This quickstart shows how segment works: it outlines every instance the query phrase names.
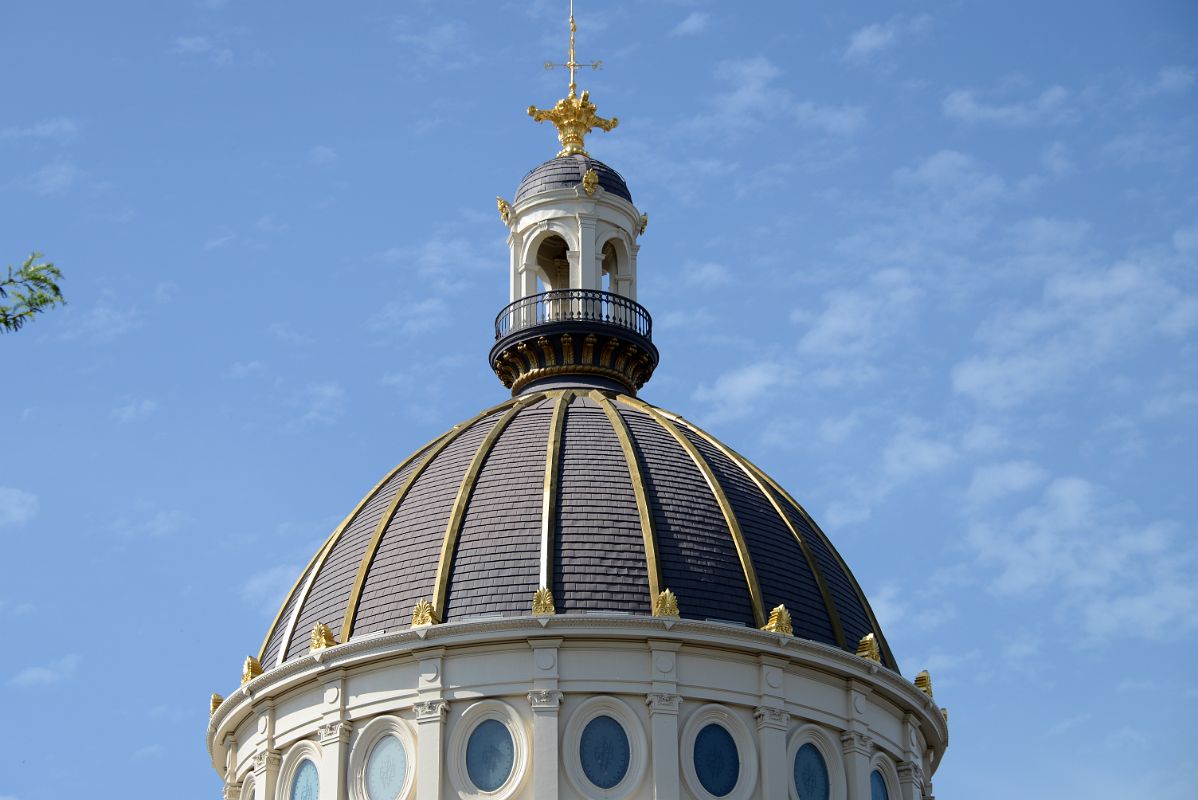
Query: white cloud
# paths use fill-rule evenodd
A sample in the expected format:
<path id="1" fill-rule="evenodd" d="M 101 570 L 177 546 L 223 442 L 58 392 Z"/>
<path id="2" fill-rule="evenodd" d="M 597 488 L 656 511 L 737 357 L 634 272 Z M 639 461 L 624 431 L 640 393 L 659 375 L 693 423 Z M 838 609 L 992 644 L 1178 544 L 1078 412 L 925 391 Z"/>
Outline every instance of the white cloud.
<path id="1" fill-rule="evenodd" d="M 971 503 L 980 504 L 992 502 L 1003 498 L 1011 494 L 1022 492 L 1041 484 L 1048 477 L 1046 471 L 1037 464 L 1024 460 L 988 464 L 975 468 L 971 482 L 967 492 L 967 498 Z"/>
<path id="2" fill-rule="evenodd" d="M 391 247 L 377 256 L 382 260 L 413 271 L 435 291 L 446 294 L 461 292 L 472 285 L 472 273 L 482 273 L 493 269 L 494 263 L 492 255 L 481 251 L 475 244 L 461 237 L 445 236 L 435 236 L 420 244 Z"/>
<path id="3" fill-rule="evenodd" d="M 327 381 L 308 385 L 296 395 L 295 401 L 302 409 L 301 423 L 331 424 L 337 421 L 343 414 L 347 396 L 345 391 L 337 382 Z"/>
<path id="4" fill-rule="evenodd" d="M 372 331 L 382 333 L 398 333 L 405 336 L 423 333 L 446 327 L 450 320 L 450 310 L 445 300 L 439 297 L 430 297 L 417 302 L 395 301 L 387 304 L 367 321 L 367 328 Z"/>
<path id="5" fill-rule="evenodd" d="M 748 415 L 767 392 L 786 383 L 788 379 L 786 369 L 777 363 L 761 362 L 724 373 L 717 377 L 713 384 L 701 384 L 692 395 L 697 401 L 708 405 L 710 410 L 705 419 L 712 422 L 736 419 Z"/>
<path id="6" fill-rule="evenodd" d="M 9 679 L 9 684 L 22 688 L 30 688 L 48 686 L 60 683 L 74 677 L 78 669 L 80 658 L 77 654 L 70 654 L 44 665 L 28 667 L 18 672 Z"/>
<path id="7" fill-rule="evenodd" d="M 122 423 L 127 423 L 153 414 L 158 408 L 157 403 L 151 399 L 130 399 L 112 410 L 111 417 Z"/>
<path id="8" fill-rule="evenodd" d="M 82 172 L 72 163 L 68 161 L 59 160 L 45 166 L 35 172 L 21 179 L 17 182 L 27 190 L 39 196 L 46 197 L 61 195 L 70 189 L 81 176 Z"/>
<path id="9" fill-rule="evenodd" d="M 174 510 L 159 510 L 136 522 L 124 517 L 118 518 L 109 525 L 110 529 L 125 537 L 164 538 L 173 535 L 193 522 L 191 517 L 182 511 Z"/>
<path id="10" fill-rule="evenodd" d="M 202 246 L 205 251 L 222 248 L 236 238 L 233 234 L 227 234 L 207 239 Z"/>
<path id="11" fill-rule="evenodd" d="M 155 743 L 143 746 L 135 750 L 132 754 L 132 758 L 136 760 L 143 760 L 149 758 L 155 758 L 159 757 L 165 752 L 165 748 L 160 744 Z"/>
<path id="12" fill-rule="evenodd" d="M 1143 90 L 1143 94 L 1147 96 L 1154 96 L 1180 93 L 1189 89 L 1195 82 L 1198 76 L 1194 69 L 1182 66 L 1171 66 L 1160 69 L 1154 82 Z"/>
<path id="13" fill-rule="evenodd" d="M 392 38 L 404 47 L 406 52 L 425 65 L 437 65 L 442 68 L 454 70 L 464 69 L 474 64 L 477 59 L 469 48 L 463 47 L 463 42 L 469 39 L 467 30 L 457 21 L 447 21 L 435 24 L 430 27 L 419 27 L 408 20 L 397 20 L 392 26 Z"/>
<path id="14" fill-rule="evenodd" d="M 728 269 L 720 264 L 712 262 L 688 262 L 684 268 L 684 281 L 689 285 L 704 288 L 716 288 L 732 284 L 732 276 Z"/>
<path id="15" fill-rule="evenodd" d="M 1043 91 L 1034 99 L 1026 102 L 1005 104 L 988 104 L 978 100 L 976 90 L 956 90 L 947 95 L 942 104 L 944 116 L 969 124 L 989 123 L 1015 127 L 1032 125 L 1043 122 L 1050 123 L 1063 121 L 1071 116 L 1067 105 L 1068 93 L 1062 86 L 1051 86 Z"/>
<path id="16" fill-rule="evenodd" d="M 1134 508 L 1109 501 L 1099 487 L 1080 477 L 1065 477 L 1049 481 L 1039 501 L 1006 520 L 988 519 L 972 523 L 966 539 L 980 563 L 994 570 L 991 586 L 998 595 L 1036 598 L 1049 595 L 1058 613 L 1092 642 L 1119 636 L 1161 637 L 1182 635 L 1198 625 L 1198 589 L 1190 579 L 1198 553 L 1188 538 L 1179 536 L 1177 525 L 1161 521 L 1146 523 L 1134 519 Z"/>
<path id="17" fill-rule="evenodd" d="M 264 365 L 258 361 L 255 360 L 246 362 L 235 362 L 229 369 L 227 374 L 229 378 L 236 379 L 243 378 L 261 371 Z"/>
<path id="18" fill-rule="evenodd" d="M 87 311 L 76 315 L 73 309 L 68 307 L 65 325 L 60 337 L 65 340 L 81 340 L 91 344 L 104 344 L 114 341 L 129 332 L 140 328 L 142 324 L 141 315 L 135 306 L 119 307 L 114 303 L 115 296 L 110 292 L 105 291 L 95 305 Z"/>
<path id="19" fill-rule="evenodd" d="M 38 497 L 32 493 L 12 487 L 0 486 L 0 527 L 22 525 L 34 518 L 38 512 L 39 508 Z"/>
<path id="20" fill-rule="evenodd" d="M 216 42 L 208 36 L 196 35 L 198 36 L 177 36 L 172 41 L 171 52 L 184 56 L 191 57 L 207 56 L 216 66 L 224 66 L 233 62 L 233 54 L 232 50 Z"/>
<path id="21" fill-rule="evenodd" d="M 822 359 L 833 360 L 851 356 L 861 358 L 879 356 L 882 344 L 909 320 L 920 301 L 922 293 L 905 270 L 887 269 L 873 274 L 862 287 L 854 289 L 835 289 L 823 295 L 823 309 L 813 316 L 805 310 L 791 311 L 790 320 L 807 328 L 797 344 L 800 353 Z"/>
<path id="22" fill-rule="evenodd" d="M 335 150 L 330 147 L 322 145 L 318 145 L 313 147 L 308 151 L 307 160 L 309 164 L 320 167 L 332 167 L 338 162 L 339 157 Z"/>
<path id="23" fill-rule="evenodd" d="M 690 14 L 675 26 L 671 33 L 674 36 L 687 36 L 699 34 L 706 30 L 710 21 L 710 15 L 704 12 L 695 11 Z"/>
<path id="24" fill-rule="evenodd" d="M 33 139 L 38 140 L 50 139 L 64 142 L 72 139 L 79 133 L 79 125 L 73 120 L 65 116 L 45 120 L 23 127 L 12 126 L 0 129 L 0 141 L 7 140 Z"/>
<path id="25" fill-rule="evenodd" d="M 931 17 L 924 15 L 912 18 L 897 16 L 884 23 L 875 23 L 862 27 L 852 34 L 843 55 L 844 60 L 859 64 L 864 63 L 895 46 L 904 38 L 926 32 L 931 23 Z"/>
<path id="26" fill-rule="evenodd" d="M 847 136 L 859 131 L 865 126 L 866 114 L 864 107 L 848 105 L 818 105 L 810 101 L 801 101 L 793 105 L 792 110 L 795 119 L 801 127 L 818 130 L 828 135 L 837 136 Z"/>
<path id="27" fill-rule="evenodd" d="M 241 597 L 246 603 L 266 616 L 274 616 L 285 601 L 285 596 L 300 574 L 301 567 L 291 564 L 283 564 L 274 566 L 250 576 L 243 584 L 240 591 Z"/>
<path id="28" fill-rule="evenodd" d="M 1074 164 L 1070 157 L 1068 145 L 1061 141 L 1055 141 L 1045 148 L 1041 155 L 1041 163 L 1049 173 L 1055 176 L 1065 175 L 1073 170 Z"/>
<path id="29" fill-rule="evenodd" d="M 940 471 L 952 464 L 958 458 L 955 448 L 947 443 L 925 435 L 922 425 L 912 424 L 906 426 L 891 439 L 883 450 L 882 458 L 884 476 L 893 484 L 909 481 Z"/>
<path id="30" fill-rule="evenodd" d="M 315 340 L 312 337 L 306 334 L 299 332 L 292 328 L 289 324 L 281 322 L 274 322 L 267 328 L 270 335 L 279 341 L 287 344 L 300 346 L 310 344 Z"/>

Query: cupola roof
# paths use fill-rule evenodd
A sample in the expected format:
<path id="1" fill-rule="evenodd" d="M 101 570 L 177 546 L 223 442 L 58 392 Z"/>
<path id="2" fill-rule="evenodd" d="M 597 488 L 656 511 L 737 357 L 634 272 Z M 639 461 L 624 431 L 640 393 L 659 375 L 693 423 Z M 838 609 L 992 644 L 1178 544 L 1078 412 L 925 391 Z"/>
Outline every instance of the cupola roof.
<path id="1" fill-rule="evenodd" d="M 552 158 L 532 169 L 521 181 L 516 191 L 514 201 L 517 205 L 539 194 L 560 189 L 572 189 L 581 185 L 587 172 L 592 169 L 597 177 L 597 186 L 614 195 L 632 202 L 632 196 L 624 179 L 617 171 L 606 164 L 587 155 L 576 154 Z"/>

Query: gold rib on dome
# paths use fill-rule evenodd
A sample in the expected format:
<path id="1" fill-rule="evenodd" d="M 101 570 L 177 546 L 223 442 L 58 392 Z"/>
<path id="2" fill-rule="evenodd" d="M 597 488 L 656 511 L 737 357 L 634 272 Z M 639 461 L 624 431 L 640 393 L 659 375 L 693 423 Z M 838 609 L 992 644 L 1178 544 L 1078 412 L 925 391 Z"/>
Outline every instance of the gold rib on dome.
<path id="1" fill-rule="evenodd" d="M 575 59 L 575 35 L 577 30 L 573 13 L 573 0 L 571 0 L 569 21 L 570 39 L 567 62 L 559 65 L 547 61 L 545 65 L 548 70 L 559 66 L 569 69 L 570 75 L 568 97 L 559 100 L 552 109 L 540 109 L 533 105 L 529 106 L 527 112 L 536 122 L 551 121 L 557 129 L 559 140 L 564 147 L 557 155 L 561 157 L 573 155 L 589 155 L 584 148 L 584 138 L 595 127 L 608 132 L 618 126 L 618 118 L 605 119 L 596 114 L 596 107 L 589 99 L 589 92 L 584 90 L 579 97 L 576 92 L 575 70 L 580 66 L 588 66 L 598 70 L 603 62 L 597 61 L 586 64 L 577 63 Z"/>
<path id="2" fill-rule="evenodd" d="M 368 492 L 336 529 L 316 556 L 307 577 L 303 591 L 296 603 L 276 660 L 276 665 L 281 665 L 286 659 L 303 607 L 307 600 L 317 577 L 329 555 L 350 525 L 370 500 L 395 476 L 430 446 L 432 441 L 419 449 L 393 469 Z M 348 641 L 348 636 L 342 627 L 342 641 Z"/>
<path id="3" fill-rule="evenodd" d="M 598 403 L 605 413 L 619 442 L 625 458 L 638 510 L 646 558 L 650 610 L 660 593 L 662 581 L 652 514 L 646 493 L 640 467 L 627 425 L 609 398 L 597 389 L 590 393 L 590 397 Z"/>
<path id="4" fill-rule="evenodd" d="M 710 465 L 690 440 L 662 413 L 655 407 L 626 395 L 619 395 L 617 401 L 648 414 L 671 435 L 687 453 L 704 478 L 722 513 L 736 548 L 749 592 L 756 628 L 767 624 L 759 585 L 748 548 L 734 511 L 722 487 L 713 472 Z"/>
<path id="5" fill-rule="evenodd" d="M 341 642 L 348 642 L 352 634 L 356 613 L 366 578 L 384 533 L 402 502 L 416 481 L 436 456 L 472 426 L 489 415 L 512 405 L 516 400 L 511 399 L 483 411 L 469 420 L 456 426 L 420 450 L 406 461 L 405 465 L 415 457 L 427 452 L 423 460 L 408 476 L 392 500 L 376 527 L 361 560 L 348 600 L 341 628 Z"/>
<path id="6" fill-rule="evenodd" d="M 555 546 L 555 538 L 553 524 L 556 510 L 559 478 L 560 474 L 559 467 L 562 430 L 566 411 L 574 396 L 574 392 L 568 390 L 557 393 L 552 414 L 546 451 L 546 459 L 542 498 L 541 541 L 539 567 L 539 586 L 551 590 L 553 583 L 553 554 Z"/>
<path id="7" fill-rule="evenodd" d="M 306 576 L 311 575 L 313 566 L 329 546 L 349 519 L 348 515 L 343 521 L 329 536 L 309 561 L 305 569 L 301 571 L 267 631 L 266 636 L 260 648 L 258 656 L 259 661 L 265 658 L 265 654 L 271 639 L 282 617 L 283 612 L 293 597 Z M 276 659 L 276 664 L 281 662 Z"/>
<path id="8" fill-rule="evenodd" d="M 886 661 L 897 670 L 898 666 L 874 613 L 863 591 L 844 560 L 823 531 L 806 511 L 783 487 L 754 465 L 746 461 L 779 495 L 787 500 L 819 536 L 823 538 L 827 549 L 840 567 L 842 572 L 850 584 L 869 621 Z"/>
<path id="9" fill-rule="evenodd" d="M 742 456 L 702 429 L 675 414 L 662 411 L 664 415 L 685 426 L 710 444 L 741 469 L 757 488 L 769 501 L 775 512 L 782 520 L 797 542 L 817 584 L 837 643 L 843 649 L 847 644 L 840 618 L 826 581 L 804 538 L 795 527 L 779 503 L 774 493 L 767 488 L 759 476 L 755 473 L 756 467 L 752 465 Z"/>
<path id="10" fill-rule="evenodd" d="M 520 411 L 535 402 L 545 399 L 545 392 L 519 398 L 494 424 L 476 451 L 462 480 L 452 507 L 443 540 L 435 578 L 432 604 L 435 618 L 444 622 L 450 572 L 466 507 L 483 463 L 500 435 Z"/>

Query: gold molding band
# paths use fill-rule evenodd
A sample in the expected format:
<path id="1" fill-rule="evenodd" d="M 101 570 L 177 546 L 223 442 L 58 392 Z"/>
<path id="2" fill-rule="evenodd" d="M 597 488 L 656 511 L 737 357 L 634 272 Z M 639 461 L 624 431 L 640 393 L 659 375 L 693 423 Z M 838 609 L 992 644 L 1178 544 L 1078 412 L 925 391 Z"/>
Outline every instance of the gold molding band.
<path id="1" fill-rule="evenodd" d="M 841 648 L 847 648 L 847 643 L 840 618 L 825 578 L 807 544 L 779 503 L 774 493 L 766 487 L 759 476 L 754 472 L 757 468 L 737 452 L 728 447 L 707 432 L 675 414 L 662 411 L 664 415 L 685 426 L 709 443 L 740 468 L 766 498 L 792 534 L 799 545 L 820 592 L 836 641 Z"/>
<path id="2" fill-rule="evenodd" d="M 420 464 L 409 474 L 380 519 L 365 550 L 350 592 L 340 631 L 342 643 L 348 642 L 352 634 L 355 618 L 367 575 L 386 529 L 400 505 L 416 481 L 435 457 L 472 426 L 489 415 L 513 404 L 514 399 L 485 410 L 469 420 L 456 426 L 415 454 L 427 453 Z"/>
<path id="3" fill-rule="evenodd" d="M 512 393 L 518 393 L 530 383 L 543 378 L 566 374 L 571 375 L 583 374 L 596 375 L 614 380 L 631 392 L 637 391 L 629 378 L 624 372 L 607 367 L 583 364 L 573 364 L 548 367 L 531 368 L 514 380 L 511 387 Z"/>
<path id="4" fill-rule="evenodd" d="M 435 618 L 444 622 L 449 576 L 466 507 L 482 465 L 498 438 L 519 411 L 547 396 L 543 392 L 519 398 L 494 424 L 476 451 L 463 477 L 452 507 L 444 535 L 434 583 L 432 604 Z"/>
<path id="5" fill-rule="evenodd" d="M 706 481 L 724 517 L 730 534 L 734 542 L 742 567 L 750 596 L 756 628 L 760 628 L 767 623 L 759 586 L 749 551 L 731 504 L 708 463 L 690 440 L 665 416 L 655 407 L 629 396 L 619 395 L 618 401 L 648 414 L 671 435 L 687 453 Z"/>
<path id="6" fill-rule="evenodd" d="M 558 464 L 560 457 L 561 437 L 566 411 L 574 396 L 574 392 L 568 390 L 557 394 L 550 424 L 546 453 L 546 460 L 543 484 L 540 557 L 539 572 L 539 586 L 552 591 L 552 558 L 555 546 L 553 522 L 556 511 L 559 476 Z"/>
<path id="7" fill-rule="evenodd" d="M 650 610 L 660 593 L 662 581 L 652 514 L 641 473 L 640 467 L 626 422 L 608 397 L 598 390 L 593 390 L 590 395 L 603 409 L 619 442 L 624 455 L 638 509 L 646 559 Z"/>
<path id="8" fill-rule="evenodd" d="M 816 533 L 822 537 L 827 548 L 834 558 L 852 587 L 870 622 L 874 633 L 887 660 L 897 670 L 898 666 L 870 604 L 855 577 L 844 560 L 826 535 L 814 520 L 798 502 L 782 487 L 767 474 L 751 463 L 747 462 L 766 481 L 795 508 Z"/>

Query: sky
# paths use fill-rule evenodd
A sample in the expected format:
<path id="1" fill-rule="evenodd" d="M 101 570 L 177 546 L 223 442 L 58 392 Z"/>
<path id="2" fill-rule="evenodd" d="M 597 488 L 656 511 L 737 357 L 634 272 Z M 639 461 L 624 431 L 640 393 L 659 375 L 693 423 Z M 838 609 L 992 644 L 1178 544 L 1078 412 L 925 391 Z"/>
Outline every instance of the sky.
<path id="1" fill-rule="evenodd" d="M 620 171 L 651 220 L 639 254 L 639 300 L 652 312 L 662 365 L 640 396 L 695 421 L 756 461 L 808 507 L 855 571 L 907 676 L 930 668 L 938 701 L 950 710 L 951 746 L 934 783 L 938 798 L 1070 797 L 1188 799 L 1196 793 L 1198 475 L 1198 13 L 1191 2 L 722 3 L 578 0 L 579 57 L 605 63 L 578 80 L 618 129 L 589 137 L 590 152 Z M 0 7 L 0 266 L 39 250 L 62 269 L 68 304 L 1 338 L 0 623 L 8 632 L 0 672 L 7 707 L 0 735 L 0 800 L 76 797 L 215 798 L 221 787 L 203 748 L 210 692 L 230 693 L 296 575 L 330 530 L 380 477 L 422 443 L 506 396 L 486 364 L 494 315 L 507 301 L 508 250 L 494 201 L 557 149 L 553 131 L 524 114 L 561 97 L 566 77 L 540 65 L 565 59 L 565 2 L 9 2 Z"/>

